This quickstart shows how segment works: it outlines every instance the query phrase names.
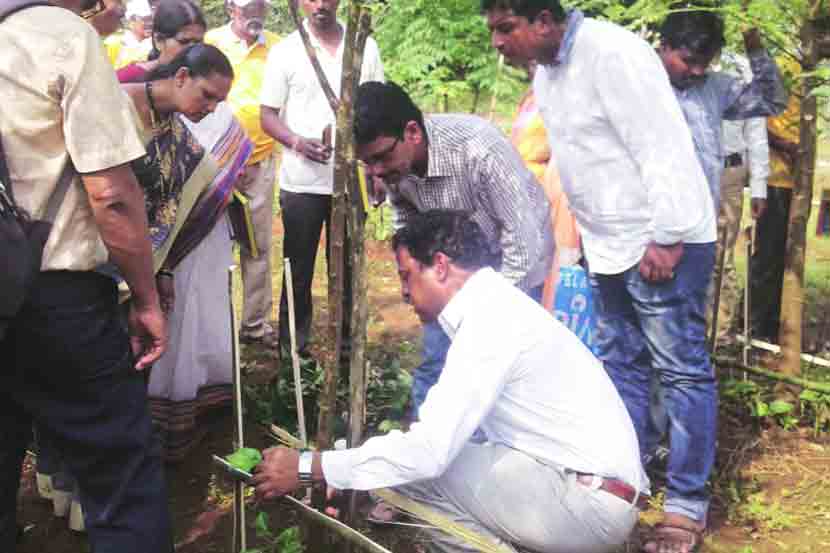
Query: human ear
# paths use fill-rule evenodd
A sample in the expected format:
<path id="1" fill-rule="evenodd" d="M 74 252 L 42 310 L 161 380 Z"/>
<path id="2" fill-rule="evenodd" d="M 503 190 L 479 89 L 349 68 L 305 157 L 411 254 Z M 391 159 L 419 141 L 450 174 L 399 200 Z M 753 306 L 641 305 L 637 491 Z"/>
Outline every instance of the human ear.
<path id="1" fill-rule="evenodd" d="M 423 139 L 423 133 L 419 125 L 416 121 L 412 120 L 407 122 L 404 128 L 404 139 L 416 144 L 420 143 Z"/>
<path id="2" fill-rule="evenodd" d="M 174 83 L 177 88 L 182 88 L 187 80 L 190 78 L 190 70 L 186 67 L 180 67 L 176 72 L 174 76 Z"/>
<path id="3" fill-rule="evenodd" d="M 435 272 L 436 277 L 439 282 L 446 281 L 449 275 L 451 259 L 443 252 L 439 251 L 434 254 L 432 259 L 433 263 L 432 266 Z"/>

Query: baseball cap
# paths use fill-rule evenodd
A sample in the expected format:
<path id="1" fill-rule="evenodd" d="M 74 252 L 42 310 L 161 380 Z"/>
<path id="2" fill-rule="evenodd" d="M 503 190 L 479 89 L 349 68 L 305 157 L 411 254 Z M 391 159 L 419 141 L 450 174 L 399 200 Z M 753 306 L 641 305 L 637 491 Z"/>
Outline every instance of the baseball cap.
<path id="1" fill-rule="evenodd" d="M 127 4 L 125 13 L 125 17 L 128 19 L 135 17 L 140 18 L 153 16 L 148 0 L 130 0 Z"/>
<path id="2" fill-rule="evenodd" d="M 239 7 L 243 8 L 257 1 L 258 0 L 231 0 L 231 3 Z M 272 3 L 271 0 L 264 0 L 265 3 L 270 5 Z"/>

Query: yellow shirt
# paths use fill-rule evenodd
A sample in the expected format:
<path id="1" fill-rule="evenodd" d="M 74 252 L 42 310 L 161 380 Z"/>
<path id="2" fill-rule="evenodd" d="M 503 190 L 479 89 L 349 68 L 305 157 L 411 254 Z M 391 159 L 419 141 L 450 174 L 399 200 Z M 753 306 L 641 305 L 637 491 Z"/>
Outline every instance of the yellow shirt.
<path id="1" fill-rule="evenodd" d="M 800 106 L 801 99 L 800 86 L 792 86 L 786 110 L 777 116 L 768 118 L 767 124 L 769 132 L 774 134 L 792 143 L 798 144 L 800 140 L 799 126 L 801 113 Z M 794 185 L 794 168 L 787 158 L 780 155 L 774 148 L 770 147 L 770 176 L 767 185 L 782 188 L 792 189 Z M 779 67 L 795 82 L 801 71 L 800 65 L 788 58 L 778 60 Z"/>
<path id="2" fill-rule="evenodd" d="M 216 46 L 228 57 L 234 69 L 235 79 L 227 100 L 237 118 L 254 144 L 254 150 L 248 164 L 258 163 L 272 154 L 276 141 L 265 133 L 260 124 L 260 95 L 268 52 L 280 40 L 279 36 L 268 31 L 263 32 L 258 43 L 250 47 L 236 35 L 229 24 L 210 31 L 205 35 L 205 42 Z"/>
<path id="3" fill-rule="evenodd" d="M 136 131 L 131 103 L 118 84 L 113 70 L 101 46 L 101 40 L 93 28 L 79 17 L 61 8 L 38 6 L 10 15 L 0 27 L 0 79 L 4 84 L 4 101 L 0 103 L 0 127 L 14 193 L 19 204 L 36 218 L 43 217 L 50 198 L 55 192 L 60 174 L 69 158 L 80 173 L 96 172 L 124 164 L 144 155 L 145 149 Z M 88 198 L 80 180 L 77 176 L 70 185 L 58 210 L 42 261 L 41 269 L 84 271 L 93 269 L 108 260 L 108 253 L 101 238 Z"/>
<path id="4" fill-rule="evenodd" d="M 152 43 L 150 39 L 146 39 L 142 41 L 137 41 L 129 31 L 120 33 L 109 36 L 104 41 L 105 48 L 110 62 L 116 70 L 120 69 L 133 63 L 147 61 L 148 56 L 152 48 Z"/>

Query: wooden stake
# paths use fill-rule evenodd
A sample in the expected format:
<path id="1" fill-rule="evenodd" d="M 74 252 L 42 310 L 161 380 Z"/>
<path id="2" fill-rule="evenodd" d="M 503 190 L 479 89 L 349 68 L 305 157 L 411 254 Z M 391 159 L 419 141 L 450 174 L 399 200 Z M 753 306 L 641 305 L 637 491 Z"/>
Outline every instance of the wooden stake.
<path id="1" fill-rule="evenodd" d="M 238 326 L 233 297 L 233 276 L 238 269 L 238 265 L 231 265 L 228 270 L 228 285 L 231 328 L 233 404 L 233 411 L 235 422 L 235 437 L 233 450 L 244 447 L 244 432 L 241 381 L 240 356 Z M 234 520 L 233 531 L 233 552 L 244 552 L 247 548 L 245 529 L 245 513 L 244 486 L 243 482 L 235 481 L 234 486 L 233 509 Z"/>
<path id="2" fill-rule="evenodd" d="M 302 448 L 307 448 L 308 443 L 304 410 L 302 379 L 301 374 L 299 357 L 297 349 L 296 338 L 295 310 L 293 290 L 293 279 L 290 259 L 285 258 L 284 263 L 284 272 L 289 315 L 290 345 L 295 386 L 296 404 L 298 416 L 298 426 Z"/>

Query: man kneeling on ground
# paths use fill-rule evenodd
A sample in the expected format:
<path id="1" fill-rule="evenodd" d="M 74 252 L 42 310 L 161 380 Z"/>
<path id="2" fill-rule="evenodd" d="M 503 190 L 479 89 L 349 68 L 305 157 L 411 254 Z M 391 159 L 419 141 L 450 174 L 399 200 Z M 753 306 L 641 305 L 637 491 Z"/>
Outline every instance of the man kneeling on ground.
<path id="1" fill-rule="evenodd" d="M 446 364 L 437 384 L 429 390 L 418 421 L 405 433 L 396 432 L 370 439 L 361 448 L 315 453 L 279 448 L 268 449 L 255 474 L 257 496 L 268 499 L 292 492 L 304 482 L 325 482 L 333 488 L 367 490 L 390 487 L 501 545 L 535 551 L 579 553 L 611 552 L 626 540 L 637 519 L 649 483 L 641 470 L 636 433 L 623 403 L 599 361 L 564 325 L 486 264 L 489 251 L 482 230 L 460 211 L 435 210 L 413 215 L 393 239 L 403 296 L 423 322 L 437 321 L 452 340 Z M 473 547 L 436 530 L 431 545 L 435 551 L 476 551 Z M 484 432 L 484 444 L 469 441 L 478 427 Z"/>

